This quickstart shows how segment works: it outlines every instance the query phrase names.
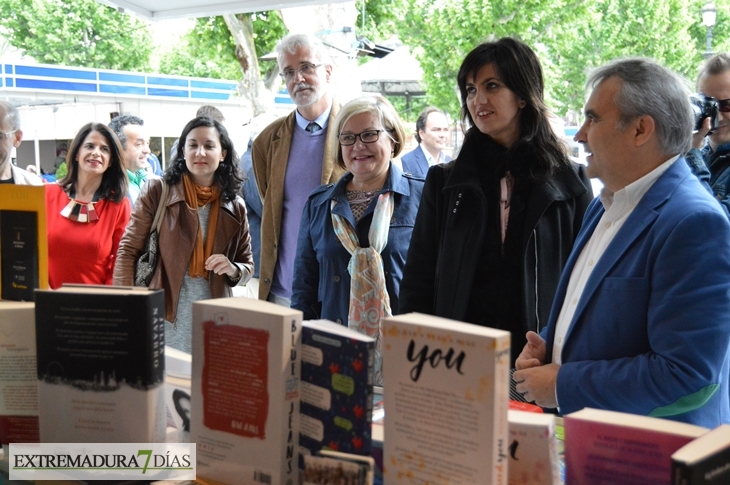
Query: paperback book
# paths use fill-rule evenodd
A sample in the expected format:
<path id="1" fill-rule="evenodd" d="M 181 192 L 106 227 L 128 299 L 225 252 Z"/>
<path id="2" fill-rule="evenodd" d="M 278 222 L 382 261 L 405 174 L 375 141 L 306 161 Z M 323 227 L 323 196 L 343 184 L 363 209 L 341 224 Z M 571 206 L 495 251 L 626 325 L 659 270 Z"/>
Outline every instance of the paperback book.
<path id="1" fill-rule="evenodd" d="M 39 441 L 38 414 L 38 390 L 34 314 L 34 302 L 22 302 L 0 301 L 0 441 L 7 455 L 7 444 L 12 443 L 34 443 Z"/>
<path id="2" fill-rule="evenodd" d="M 41 441 L 47 443 L 86 443 L 107 442 L 134 443 L 165 442 L 164 362 L 164 291 L 144 288 L 76 285 L 64 286 L 57 290 L 37 290 L 36 295 L 36 332 L 40 435 Z"/>
<path id="3" fill-rule="evenodd" d="M 515 410 L 510 409 L 508 413 L 509 431 L 509 485 L 561 485 L 555 419 L 555 415 Z"/>
<path id="4" fill-rule="evenodd" d="M 245 298 L 225 298 L 201 301 L 193 303 L 192 399 L 190 441 L 197 443 L 197 473 L 200 478 L 231 484 L 297 484 L 299 475 L 298 456 L 300 356 L 301 343 L 302 313 L 273 303 Z"/>
<path id="5" fill-rule="evenodd" d="M 671 456 L 672 462 L 672 485 L 711 485 L 730 484 L 730 425 L 723 424 L 692 441 L 678 450 Z"/>
<path id="6" fill-rule="evenodd" d="M 322 449 L 358 455 L 371 455 L 371 433 L 375 339 L 336 323 L 322 320 L 304 322 L 302 330 L 302 348 L 300 422 L 300 467 L 304 467 L 304 455 L 315 455 Z"/>
<path id="7" fill-rule="evenodd" d="M 595 484 L 610 485 L 666 485 L 671 480 L 671 457 L 674 452 L 689 442 L 707 432 L 706 428 L 669 420 L 597 409 L 587 408 L 564 416 L 566 485 L 591 485 Z"/>
<path id="8" fill-rule="evenodd" d="M 383 355 L 385 416 L 384 427 L 384 482 L 388 484 L 479 484 L 506 485 L 508 481 L 509 434 L 507 421 L 509 393 L 510 333 L 423 314 L 412 313 L 384 319 L 383 325 Z"/>
<path id="9" fill-rule="evenodd" d="M 0 298 L 4 300 L 33 301 L 35 288 L 48 289 L 48 255 L 46 223 L 45 190 L 44 186 L 34 186 L 7 184 L 0 184 Z"/>

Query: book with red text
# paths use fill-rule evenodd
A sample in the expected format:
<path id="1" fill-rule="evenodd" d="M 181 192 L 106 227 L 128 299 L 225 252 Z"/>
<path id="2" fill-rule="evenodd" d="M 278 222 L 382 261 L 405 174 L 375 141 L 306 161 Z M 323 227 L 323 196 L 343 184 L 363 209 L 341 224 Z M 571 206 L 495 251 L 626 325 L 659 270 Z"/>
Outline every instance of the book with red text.
<path id="1" fill-rule="evenodd" d="M 651 485 L 665 485 L 671 482 L 671 455 L 687 443 L 707 432 L 707 428 L 669 420 L 604 410 L 586 408 L 564 416 L 566 485 L 628 485 L 632 484 Z"/>
<path id="2" fill-rule="evenodd" d="M 65 285 L 56 290 L 35 290 L 35 318 L 40 437 L 42 443 L 149 443 L 165 441 L 164 361 L 164 291 L 145 288 L 80 285 Z"/>
<path id="3" fill-rule="evenodd" d="M 706 433 L 677 450 L 672 456 L 672 485 L 722 485 L 730 484 L 730 425 L 724 424 Z"/>
<path id="4" fill-rule="evenodd" d="M 34 302 L 22 302 L 0 301 L 0 440 L 7 455 L 9 443 L 33 443 L 39 441 L 38 408 L 38 391 L 34 312 Z"/>
<path id="5" fill-rule="evenodd" d="M 510 333 L 423 314 L 412 313 L 384 319 L 383 324 L 383 362 L 385 418 L 384 425 L 384 483 L 389 485 L 406 484 L 478 484 L 507 485 L 509 445 L 508 420 L 510 345 Z"/>
<path id="6" fill-rule="evenodd" d="M 303 322 L 302 339 L 302 351 L 300 421 L 300 468 L 304 468 L 304 456 L 315 455 L 322 449 L 358 455 L 371 455 L 371 433 L 375 339 L 336 323 L 324 320 L 315 320 Z"/>
<path id="7" fill-rule="evenodd" d="M 245 298 L 223 298 L 194 302 L 193 307 L 191 416 L 190 421 L 190 441 L 197 444 L 197 476 L 201 478 L 229 484 L 298 484 L 299 383 L 302 313 L 273 303 Z"/>

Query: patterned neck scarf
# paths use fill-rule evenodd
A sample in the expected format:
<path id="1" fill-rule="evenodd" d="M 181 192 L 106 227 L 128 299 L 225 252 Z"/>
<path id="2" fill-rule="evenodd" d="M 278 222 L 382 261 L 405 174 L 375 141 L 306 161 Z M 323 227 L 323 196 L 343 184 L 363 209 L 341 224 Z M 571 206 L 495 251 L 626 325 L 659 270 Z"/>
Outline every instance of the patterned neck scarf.
<path id="1" fill-rule="evenodd" d="M 368 234 L 371 247 L 361 248 L 356 232 L 345 218 L 330 211 L 335 233 L 347 251 L 352 255 L 347 268 L 351 278 L 348 327 L 372 337 L 376 338 L 375 367 L 375 385 L 382 385 L 382 335 L 381 322 L 384 317 L 392 316 L 389 297 L 386 286 L 382 258 L 380 254 L 387 244 L 390 222 L 394 208 L 392 192 L 386 192 L 378 197 Z M 332 200 L 331 209 L 335 207 L 336 201 Z"/>
<path id="2" fill-rule="evenodd" d="M 200 186 L 194 183 L 186 172 L 183 176 L 183 181 L 185 192 L 185 200 L 188 205 L 193 208 L 204 206 L 210 203 L 210 208 L 205 245 L 203 243 L 202 232 L 199 227 L 193 252 L 189 267 L 189 276 L 195 278 L 203 277 L 207 279 L 208 273 L 205 269 L 205 261 L 209 258 L 212 253 L 215 233 L 217 225 L 220 203 L 220 188 L 216 185 L 209 187 Z"/>

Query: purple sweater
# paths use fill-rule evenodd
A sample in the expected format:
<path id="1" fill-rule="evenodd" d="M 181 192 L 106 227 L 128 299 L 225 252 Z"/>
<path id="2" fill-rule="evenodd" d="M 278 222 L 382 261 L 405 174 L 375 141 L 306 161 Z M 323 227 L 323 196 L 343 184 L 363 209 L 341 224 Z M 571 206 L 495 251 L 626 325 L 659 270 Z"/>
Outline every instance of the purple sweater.
<path id="1" fill-rule="evenodd" d="M 314 133 L 309 133 L 295 123 L 284 183 L 284 195 L 280 239 L 278 249 L 278 256 L 271 288 L 271 292 L 280 297 L 291 298 L 295 255 L 302 212 L 309 195 L 313 190 L 321 185 L 322 169 L 327 130 L 323 129 Z"/>

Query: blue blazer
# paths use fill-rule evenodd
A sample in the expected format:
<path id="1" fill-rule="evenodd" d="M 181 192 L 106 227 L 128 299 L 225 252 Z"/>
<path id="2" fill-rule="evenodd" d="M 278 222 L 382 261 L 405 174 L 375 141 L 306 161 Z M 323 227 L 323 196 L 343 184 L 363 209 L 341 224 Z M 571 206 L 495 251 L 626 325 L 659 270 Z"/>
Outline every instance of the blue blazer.
<path id="1" fill-rule="evenodd" d="M 667 418 L 712 428 L 730 421 L 730 398 L 728 393 L 730 333 L 730 224 L 718 203 L 691 173 L 681 156 L 655 183 L 639 202 L 595 266 L 579 301 L 562 350 L 562 364 L 557 377 L 557 398 L 561 413 L 565 414 L 589 407 Z M 551 362 L 556 320 L 561 310 L 570 276 L 576 261 L 604 213 L 600 200 L 596 197 L 587 210 L 581 230 L 561 277 L 548 325 L 541 334 L 547 341 L 547 362 Z"/>
<path id="2" fill-rule="evenodd" d="M 420 145 L 415 148 L 415 149 L 401 157 L 402 166 L 404 171 L 420 177 L 425 177 L 429 169 L 429 165 L 425 155 Z M 451 161 L 453 159 L 447 155 L 445 157 L 445 162 Z"/>
<path id="3" fill-rule="evenodd" d="M 334 232 L 331 216 L 331 200 L 336 200 L 335 212 L 348 220 L 357 233 L 361 248 L 369 246 L 368 234 L 377 198 L 373 199 L 360 221 L 356 224 L 346 197 L 346 187 L 353 174 L 347 172 L 336 184 L 324 185 L 312 192 L 304 208 L 300 228 L 295 263 L 291 307 L 303 311 L 305 320 L 323 318 L 347 325 L 350 299 L 350 277 L 348 266 L 351 257 Z M 402 172 L 399 167 L 391 163 L 388 178 L 384 187 L 384 191 L 392 191 L 394 195 L 394 209 L 390 224 L 387 243 L 381 254 L 384 268 L 386 285 L 394 315 L 398 313 L 398 296 L 407 254 L 425 180 Z"/>

